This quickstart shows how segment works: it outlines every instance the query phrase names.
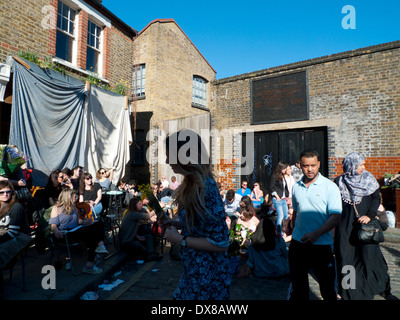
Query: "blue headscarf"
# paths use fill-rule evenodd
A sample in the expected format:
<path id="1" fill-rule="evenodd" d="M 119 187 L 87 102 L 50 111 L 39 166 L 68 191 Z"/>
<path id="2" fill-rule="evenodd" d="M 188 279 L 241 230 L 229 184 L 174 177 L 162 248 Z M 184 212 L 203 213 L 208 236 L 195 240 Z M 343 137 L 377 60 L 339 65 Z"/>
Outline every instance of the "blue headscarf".
<path id="1" fill-rule="evenodd" d="M 361 202 L 363 196 L 367 196 L 375 192 L 379 188 L 379 184 L 373 175 L 369 171 L 364 170 L 360 176 L 356 171 L 357 169 L 365 159 L 361 154 L 354 152 L 344 158 L 343 163 L 343 174 L 339 178 L 339 183 L 338 183 L 342 198 L 346 203 L 357 204 Z"/>

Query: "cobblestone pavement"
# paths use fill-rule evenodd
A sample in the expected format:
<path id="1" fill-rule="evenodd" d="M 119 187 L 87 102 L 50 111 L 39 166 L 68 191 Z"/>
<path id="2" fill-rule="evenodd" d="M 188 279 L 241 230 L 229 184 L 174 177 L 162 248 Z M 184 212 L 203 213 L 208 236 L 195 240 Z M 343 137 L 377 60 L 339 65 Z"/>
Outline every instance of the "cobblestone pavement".
<path id="1" fill-rule="evenodd" d="M 181 263 L 170 258 L 168 253 L 169 249 L 168 244 L 164 250 L 164 260 L 139 264 L 135 261 L 131 261 L 124 265 L 116 275 L 116 277 L 108 279 L 109 284 L 117 279 L 125 281 L 110 291 L 99 291 L 99 300 L 172 300 L 172 294 L 179 280 L 181 271 Z M 275 279 L 264 279 L 251 276 L 240 280 L 236 275 L 233 275 L 231 289 L 231 300 L 286 300 L 289 283 L 289 277 L 283 277 Z M 400 298 L 400 243 L 392 243 L 388 242 L 381 245 L 381 247 L 389 268 L 389 274 L 391 278 L 392 294 Z M 310 300 L 321 300 L 318 284 L 310 274 Z M 382 296 L 376 296 L 373 300 L 383 300 Z"/>

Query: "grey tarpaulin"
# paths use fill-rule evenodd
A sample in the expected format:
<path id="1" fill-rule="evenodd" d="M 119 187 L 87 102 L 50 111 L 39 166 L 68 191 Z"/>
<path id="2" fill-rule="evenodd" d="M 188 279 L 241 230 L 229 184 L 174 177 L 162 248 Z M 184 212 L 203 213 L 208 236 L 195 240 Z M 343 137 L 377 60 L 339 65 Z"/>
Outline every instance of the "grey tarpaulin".
<path id="1" fill-rule="evenodd" d="M 125 164 L 129 161 L 129 143 L 131 135 L 128 111 L 124 109 L 124 97 L 108 93 L 104 90 L 93 87 L 89 98 L 84 83 L 73 84 L 57 80 L 26 68 L 15 61 L 14 65 L 13 96 L 10 137 L 9 142 L 18 146 L 29 158 L 28 167 L 34 168 L 33 175 L 34 185 L 42 186 L 46 184 L 48 175 L 52 170 L 67 167 L 72 168 L 77 165 L 83 166 L 85 171 L 89 171 L 93 176 L 98 168 L 103 167 L 108 168 L 113 167 L 117 169 L 114 175 L 114 184 L 124 173 Z"/>
<path id="2" fill-rule="evenodd" d="M 95 176 L 95 172 L 102 167 L 106 169 L 115 168 L 113 182 L 116 185 L 120 177 L 123 177 L 125 172 L 125 165 L 130 161 L 130 150 L 129 143 L 132 142 L 132 136 L 129 115 L 129 111 L 124 109 L 125 101 L 125 97 L 117 94 L 110 93 L 103 89 L 92 86 L 90 93 L 87 116 L 87 131 L 85 168 Z"/>

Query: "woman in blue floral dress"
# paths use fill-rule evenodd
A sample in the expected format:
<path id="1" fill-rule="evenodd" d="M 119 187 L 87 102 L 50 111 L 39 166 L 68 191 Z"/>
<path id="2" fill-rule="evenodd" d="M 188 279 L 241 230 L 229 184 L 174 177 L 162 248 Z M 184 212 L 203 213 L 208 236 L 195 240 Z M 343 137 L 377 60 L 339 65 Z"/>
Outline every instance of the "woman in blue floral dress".
<path id="1" fill-rule="evenodd" d="M 229 232 L 226 224 L 224 206 L 215 181 L 212 176 L 209 165 L 209 160 L 204 154 L 200 137 L 191 130 L 183 130 L 172 135 L 167 138 L 167 161 L 175 173 L 184 175 L 184 180 L 175 191 L 174 198 L 179 207 L 179 227 L 177 223 L 167 226 L 165 234 L 167 240 L 173 243 L 181 243 L 182 247 L 180 253 L 183 268 L 180 281 L 174 293 L 174 298 L 178 300 L 228 300 L 230 296 L 231 275 L 229 271 L 229 262 L 227 252 L 229 244 Z M 172 143 L 177 143 L 176 153 L 181 158 L 177 159 L 170 156 L 169 151 Z M 178 151 L 184 146 L 194 148 L 183 154 Z M 177 229 L 182 229 L 180 234 Z"/>

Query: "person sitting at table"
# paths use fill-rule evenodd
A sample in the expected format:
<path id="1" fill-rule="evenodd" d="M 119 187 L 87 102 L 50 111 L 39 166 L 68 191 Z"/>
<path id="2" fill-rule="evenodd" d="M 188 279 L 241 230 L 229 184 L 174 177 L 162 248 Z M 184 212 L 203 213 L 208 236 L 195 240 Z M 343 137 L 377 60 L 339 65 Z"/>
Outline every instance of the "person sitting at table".
<path id="1" fill-rule="evenodd" d="M 123 203 L 126 207 L 128 205 L 130 200 L 134 197 L 138 195 L 138 191 L 137 193 L 134 189 L 130 189 L 128 184 L 125 181 L 121 180 L 118 183 L 117 188 L 118 190 L 123 192 L 124 193 L 123 198 Z"/>
<path id="2" fill-rule="evenodd" d="M 171 182 L 170 189 L 174 190 L 180 185 L 179 182 L 177 182 L 176 176 L 172 176 L 171 178 Z"/>
<path id="3" fill-rule="evenodd" d="M 62 183 L 64 179 L 64 174 L 58 168 L 50 173 L 47 183 L 44 190 L 44 199 L 42 199 L 44 203 L 45 208 L 49 208 L 55 204 L 57 200 L 59 195 L 63 188 Z"/>
<path id="4" fill-rule="evenodd" d="M 254 184 L 253 189 L 251 192 L 250 198 L 251 198 L 254 208 L 258 208 L 257 209 L 261 208 L 262 203 L 264 199 L 263 198 L 263 192 L 260 188 L 260 184 L 257 182 L 255 183 Z"/>
<path id="5" fill-rule="evenodd" d="M 29 244 L 31 240 L 30 233 L 30 229 L 28 224 L 26 211 L 21 203 L 19 203 L 15 191 L 13 184 L 7 180 L 1 180 L 0 183 L 0 276 L 2 276 L 1 271 L 2 268 L 7 266 L 17 254 Z"/>
<path id="6" fill-rule="evenodd" d="M 100 168 L 96 173 L 96 182 L 100 184 L 100 186 L 104 189 L 110 189 L 112 182 L 114 171 L 114 169 L 112 168 L 107 171 L 103 168 Z"/>
<path id="7" fill-rule="evenodd" d="M 130 192 L 136 196 L 140 195 L 139 194 L 136 180 L 133 179 L 129 181 L 130 182 L 126 184 L 127 188 Z"/>
<path id="8" fill-rule="evenodd" d="M 239 213 L 240 209 L 239 206 L 240 200 L 240 196 L 236 194 L 234 190 L 232 189 L 231 189 L 227 191 L 224 202 L 225 211 L 228 217 L 232 220 L 232 219 L 236 219 L 239 217 Z"/>
<path id="9" fill-rule="evenodd" d="M 240 188 L 235 192 L 242 197 L 245 196 L 250 196 L 251 192 L 252 191 L 248 188 L 248 184 L 247 180 L 243 180 L 241 186 L 241 188 Z"/>
<path id="10" fill-rule="evenodd" d="M 119 240 L 121 251 L 125 252 L 132 258 L 138 258 L 143 259 L 146 261 L 159 260 L 163 258 L 154 252 L 153 234 L 151 228 L 148 223 L 144 223 L 144 221 L 150 221 L 155 222 L 157 218 L 154 211 L 148 212 L 143 208 L 143 202 L 140 197 L 135 197 L 130 200 L 127 211 L 123 218 L 119 233 Z"/>
<path id="11" fill-rule="evenodd" d="M 163 187 L 163 186 L 160 180 L 159 182 L 156 183 L 157 187 L 157 192 L 156 196 L 159 201 L 161 202 L 165 202 L 165 203 L 170 201 L 173 195 L 173 191 L 172 189 Z"/>
<path id="12" fill-rule="evenodd" d="M 100 218 L 103 208 L 102 201 L 101 203 L 102 197 L 102 189 L 99 183 L 93 182 L 92 174 L 85 172 L 87 173 L 83 173 L 80 183 L 79 192 L 79 201 L 82 202 L 88 201 L 93 207 L 94 214 L 97 220 Z"/>
<path id="13" fill-rule="evenodd" d="M 265 239 L 265 244 L 256 246 L 251 243 L 248 248 L 248 256 L 247 263 L 239 270 L 238 278 L 244 278 L 248 276 L 252 273 L 257 277 L 266 278 L 271 278 L 284 276 L 289 274 L 288 251 L 285 242 L 281 236 L 277 233 L 275 224 L 270 218 L 264 217 L 262 226 Z"/>
<path id="14" fill-rule="evenodd" d="M 72 171 L 67 167 L 66 167 L 60 171 L 64 174 L 64 176 L 63 181 L 61 183 L 62 187 L 67 187 L 71 189 L 73 189 L 73 185 L 70 179 L 70 178 L 72 175 Z"/>
<path id="15" fill-rule="evenodd" d="M 72 175 L 70 178 L 70 180 L 73 186 L 73 189 L 78 190 L 79 188 L 80 181 L 83 171 L 83 167 L 79 166 L 75 166 L 72 170 Z"/>
<path id="16" fill-rule="evenodd" d="M 92 274 L 98 274 L 102 272 L 102 269 L 97 267 L 94 263 L 96 253 L 103 254 L 109 254 L 104 245 L 104 227 L 98 222 L 94 223 L 92 219 L 80 219 L 77 211 L 76 204 L 78 197 L 75 190 L 71 189 L 64 189 L 61 192 L 56 203 L 53 207 L 50 216 L 49 223 L 56 239 L 61 239 L 65 236 L 64 232 L 74 229 L 77 227 L 82 226 L 82 227 L 74 231 L 69 232 L 67 236 L 70 242 L 83 242 L 87 244 L 88 248 L 88 256 L 87 261 L 81 272 Z"/>

